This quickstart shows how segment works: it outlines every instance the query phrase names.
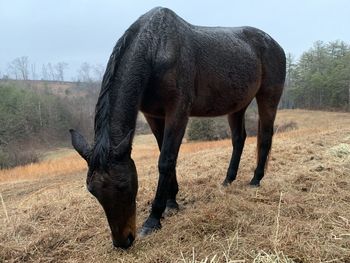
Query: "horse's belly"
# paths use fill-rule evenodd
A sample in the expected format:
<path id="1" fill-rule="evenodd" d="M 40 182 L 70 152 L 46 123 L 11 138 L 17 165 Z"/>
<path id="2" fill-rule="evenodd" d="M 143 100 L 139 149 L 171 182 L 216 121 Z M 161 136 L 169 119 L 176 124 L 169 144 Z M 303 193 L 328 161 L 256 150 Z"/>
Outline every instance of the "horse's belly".
<path id="1" fill-rule="evenodd" d="M 204 117 L 212 117 L 224 115 L 239 111 L 240 110 L 247 106 L 248 103 L 254 98 L 252 98 L 247 102 L 247 101 L 241 102 L 243 101 L 238 101 L 222 102 L 219 100 L 208 100 L 207 102 L 203 103 L 204 102 L 197 103 L 195 102 L 190 114 L 191 116 Z"/>
<path id="2" fill-rule="evenodd" d="M 213 57 L 202 62 L 202 66 L 197 73 L 195 84 L 195 96 L 191 114 L 194 116 L 218 116 L 236 112 L 247 106 L 255 96 L 260 87 L 262 71 L 260 61 L 254 53 L 245 50 L 245 52 L 235 53 L 231 54 L 232 59 L 227 60 L 221 64 Z"/>
<path id="3" fill-rule="evenodd" d="M 191 116 L 217 116 L 224 115 L 239 111 L 244 108 L 252 101 L 256 94 L 258 90 L 260 85 L 260 81 L 256 81 L 244 87 L 238 87 L 226 85 L 221 85 L 217 87 L 208 86 L 197 92 L 196 96 L 194 100 L 191 112 Z"/>

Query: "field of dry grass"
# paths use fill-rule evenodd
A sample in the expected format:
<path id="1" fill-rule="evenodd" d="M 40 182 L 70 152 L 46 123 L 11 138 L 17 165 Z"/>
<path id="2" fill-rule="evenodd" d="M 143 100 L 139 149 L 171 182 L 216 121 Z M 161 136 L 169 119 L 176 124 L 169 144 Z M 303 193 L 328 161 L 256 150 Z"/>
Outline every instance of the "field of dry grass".
<path id="1" fill-rule="evenodd" d="M 225 175 L 231 153 L 230 141 L 187 143 L 182 145 L 177 167 L 180 190 L 178 198 L 180 205 L 179 213 L 163 220 L 163 229 L 144 239 L 136 239 L 134 246 L 126 251 L 112 248 L 107 222 L 101 207 L 85 188 L 86 164 L 70 149 L 52 153 L 40 163 L 8 170 L 0 171 L 0 262 L 206 262 L 350 262 L 350 114 L 294 110 L 296 111 L 279 111 L 277 121 L 281 125 L 295 120 L 299 129 L 275 135 L 268 171 L 260 188 L 249 188 L 248 183 L 255 167 L 255 138 L 248 138 L 244 151 L 237 180 L 225 190 L 220 185 Z M 154 139 L 148 135 L 135 138 L 133 154 L 139 173 L 139 190 L 137 202 L 139 228 L 147 216 L 156 186 L 158 152 Z"/>

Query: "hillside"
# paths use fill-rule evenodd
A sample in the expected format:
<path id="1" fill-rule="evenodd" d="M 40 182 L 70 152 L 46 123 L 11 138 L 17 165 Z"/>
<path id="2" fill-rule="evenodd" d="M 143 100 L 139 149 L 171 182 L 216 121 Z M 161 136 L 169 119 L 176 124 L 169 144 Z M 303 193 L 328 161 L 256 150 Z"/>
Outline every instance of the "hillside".
<path id="1" fill-rule="evenodd" d="M 178 197 L 180 208 L 179 213 L 163 220 L 163 229 L 144 239 L 137 238 L 133 247 L 126 251 L 112 248 L 109 230 L 103 210 L 85 188 L 86 164 L 73 150 L 65 149 L 51 153 L 41 163 L 0 171 L 0 223 L 0 262 L 194 262 L 350 262 L 350 114 L 312 111 L 290 110 L 278 112 L 277 125 L 295 121 L 298 129 L 283 133 L 277 133 L 274 139 L 268 170 L 260 188 L 252 188 L 247 185 L 255 167 L 255 151 L 256 137 L 248 138 L 244 151 L 237 180 L 227 189 L 220 185 L 225 176 L 231 152 L 231 140 L 211 142 L 184 143 L 181 149 L 177 167 L 180 190 Z M 158 149 L 152 136 L 145 135 L 135 138 L 133 156 L 139 173 L 139 189 L 137 201 L 138 229 L 147 216 L 156 186 Z"/>
<path id="2" fill-rule="evenodd" d="M 90 94 L 96 94 L 99 90 L 100 86 L 99 83 L 94 82 L 86 83 L 82 82 L 60 81 L 38 80 L 0 80 L 0 85 L 11 85 L 20 87 L 28 89 L 28 88 L 39 93 L 48 93 L 62 97 L 85 97 Z"/>

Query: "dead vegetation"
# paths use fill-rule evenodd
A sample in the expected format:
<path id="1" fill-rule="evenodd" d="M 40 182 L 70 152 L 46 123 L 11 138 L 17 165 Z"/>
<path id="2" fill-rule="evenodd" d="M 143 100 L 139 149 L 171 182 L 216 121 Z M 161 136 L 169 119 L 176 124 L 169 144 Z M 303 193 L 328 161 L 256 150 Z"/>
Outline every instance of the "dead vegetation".
<path id="1" fill-rule="evenodd" d="M 0 172 L 0 262 L 189 262 L 262 262 L 350 262 L 350 115 L 345 113 L 334 113 L 303 111 L 281 111 L 278 116 L 277 124 L 296 122 L 298 129 L 276 134 L 267 174 L 260 188 L 251 188 L 247 185 L 252 175 L 255 164 L 255 138 L 248 138 L 242 159 L 237 181 L 224 190 L 220 185 L 225 175 L 231 153 L 230 140 L 211 142 L 185 143 L 182 147 L 178 164 L 179 196 L 180 210 L 178 214 L 164 219 L 162 230 L 144 239 L 137 239 L 134 246 L 126 251 L 112 249 L 106 218 L 99 204 L 85 189 L 85 162 L 70 152 L 65 152 L 33 165 Z M 158 151 L 154 141 L 150 136 L 136 137 L 133 155 L 139 172 L 138 215 L 138 228 L 146 217 L 153 197 L 157 179 L 157 161 Z"/>

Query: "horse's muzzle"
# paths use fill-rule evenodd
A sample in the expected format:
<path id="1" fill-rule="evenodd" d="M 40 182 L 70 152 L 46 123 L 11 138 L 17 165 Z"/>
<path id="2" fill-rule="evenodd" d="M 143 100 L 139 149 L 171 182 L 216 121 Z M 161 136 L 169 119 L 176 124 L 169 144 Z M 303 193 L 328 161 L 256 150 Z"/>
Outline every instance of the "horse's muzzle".
<path id="1" fill-rule="evenodd" d="M 113 246 L 117 248 L 127 249 L 132 245 L 134 240 L 135 240 L 135 237 L 131 234 L 129 234 L 125 242 L 122 243 L 118 242 L 116 242 L 113 238 Z"/>

